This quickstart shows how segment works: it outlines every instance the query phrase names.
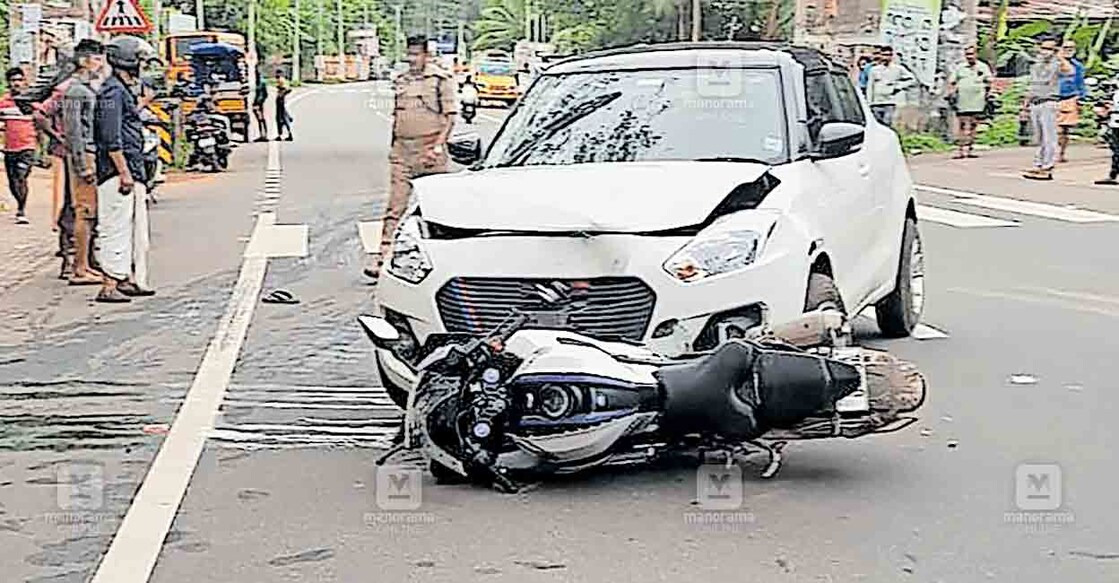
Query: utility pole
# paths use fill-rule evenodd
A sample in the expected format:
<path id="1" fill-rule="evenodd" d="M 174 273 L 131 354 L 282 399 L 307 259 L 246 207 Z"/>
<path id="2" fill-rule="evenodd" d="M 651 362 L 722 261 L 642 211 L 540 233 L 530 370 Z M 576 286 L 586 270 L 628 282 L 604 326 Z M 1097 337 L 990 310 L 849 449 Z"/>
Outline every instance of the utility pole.
<path id="1" fill-rule="evenodd" d="M 395 8 L 395 23 L 394 46 L 396 50 L 396 58 L 399 59 L 402 57 L 401 38 L 403 34 L 402 25 L 402 6 L 398 4 Z"/>
<path id="2" fill-rule="evenodd" d="M 293 69 L 292 76 L 293 84 L 298 84 L 301 79 L 300 66 L 301 23 L 300 6 L 299 0 L 294 0 L 294 14 L 293 55 Z"/>
<path id="3" fill-rule="evenodd" d="M 255 92 L 255 85 L 257 81 L 258 56 L 256 48 L 256 36 L 255 32 L 256 24 L 256 4 L 257 0 L 248 0 L 249 5 L 248 10 L 248 33 L 247 38 L 248 48 L 247 55 L 249 59 L 248 76 L 249 85 Z M 160 0 L 156 0 L 157 5 Z"/>
<path id="4" fill-rule="evenodd" d="M 322 44 L 323 40 L 323 23 L 324 13 L 323 2 L 326 0 L 316 0 L 317 19 L 316 28 L 316 58 L 321 57 L 323 54 Z"/>
<path id="5" fill-rule="evenodd" d="M 161 0 L 154 0 L 153 5 L 153 35 L 154 43 L 158 51 L 161 35 L 160 37 L 161 20 L 162 4 Z"/>
<path id="6" fill-rule="evenodd" d="M 340 61 L 340 67 L 345 68 L 344 58 L 345 54 L 344 33 L 345 23 L 343 11 L 343 5 L 342 0 L 337 0 L 337 6 L 338 22 L 337 31 L 338 53 Z"/>
<path id="7" fill-rule="evenodd" d="M 692 0 L 692 41 L 697 42 L 700 40 L 702 31 L 702 0 Z"/>
<path id="8" fill-rule="evenodd" d="M 204 7 L 203 0 L 196 0 L 195 5 L 196 19 L 196 23 L 198 30 L 205 30 Z"/>

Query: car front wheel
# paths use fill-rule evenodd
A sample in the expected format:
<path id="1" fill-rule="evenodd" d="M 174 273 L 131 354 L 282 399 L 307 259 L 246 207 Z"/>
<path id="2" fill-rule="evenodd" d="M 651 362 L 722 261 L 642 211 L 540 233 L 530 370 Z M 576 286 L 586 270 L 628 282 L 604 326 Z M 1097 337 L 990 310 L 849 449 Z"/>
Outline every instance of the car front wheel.
<path id="1" fill-rule="evenodd" d="M 887 337 L 899 338 L 910 335 L 919 322 L 923 313 L 925 296 L 923 247 L 916 221 L 912 219 L 907 219 L 904 228 L 899 266 L 893 291 L 876 304 L 876 319 L 882 333 Z"/>

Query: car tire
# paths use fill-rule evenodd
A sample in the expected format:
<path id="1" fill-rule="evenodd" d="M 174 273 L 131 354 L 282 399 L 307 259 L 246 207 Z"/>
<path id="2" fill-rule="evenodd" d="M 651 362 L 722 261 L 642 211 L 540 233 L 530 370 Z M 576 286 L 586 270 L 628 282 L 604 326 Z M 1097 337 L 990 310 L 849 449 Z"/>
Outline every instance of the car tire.
<path id="1" fill-rule="evenodd" d="M 391 401 L 401 409 L 406 411 L 409 392 L 393 384 L 388 378 L 383 371 L 379 371 L 381 385 L 389 397 Z M 378 362 L 378 368 L 381 366 Z"/>
<path id="2" fill-rule="evenodd" d="M 916 221 L 912 219 L 907 219 L 904 227 L 899 265 L 894 288 L 890 294 L 878 302 L 875 307 L 877 323 L 883 335 L 892 338 L 908 337 L 920 321 L 924 307 L 924 271 L 923 248 Z"/>
<path id="3" fill-rule="evenodd" d="M 823 309 L 835 309 L 841 312 L 846 313 L 839 290 L 833 278 L 827 274 L 814 272 L 809 274 L 807 290 L 804 308 L 805 313 Z"/>

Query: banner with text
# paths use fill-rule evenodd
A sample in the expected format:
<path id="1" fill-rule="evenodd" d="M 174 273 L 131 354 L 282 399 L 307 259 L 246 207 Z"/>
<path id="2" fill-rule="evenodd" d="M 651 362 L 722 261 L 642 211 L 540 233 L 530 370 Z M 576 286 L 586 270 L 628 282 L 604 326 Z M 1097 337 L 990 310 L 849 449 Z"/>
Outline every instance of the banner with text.
<path id="1" fill-rule="evenodd" d="M 941 5 L 941 0 L 883 0 L 880 30 L 881 41 L 894 49 L 900 63 L 910 69 L 919 81 L 926 86 L 934 85 L 937 67 L 937 54 Z"/>

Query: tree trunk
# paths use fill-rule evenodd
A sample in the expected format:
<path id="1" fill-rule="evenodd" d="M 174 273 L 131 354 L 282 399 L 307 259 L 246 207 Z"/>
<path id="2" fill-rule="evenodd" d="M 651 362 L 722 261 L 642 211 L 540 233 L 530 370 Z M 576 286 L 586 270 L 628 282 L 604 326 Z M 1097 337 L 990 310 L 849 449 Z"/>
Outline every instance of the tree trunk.
<path id="1" fill-rule="evenodd" d="M 702 0 L 692 0 L 692 41 L 696 42 L 701 39 L 702 27 Z"/>
<path id="2" fill-rule="evenodd" d="M 677 41 L 683 41 L 687 39 L 686 26 L 686 21 L 685 8 L 682 2 L 678 2 L 676 6 L 677 36 Z"/>

